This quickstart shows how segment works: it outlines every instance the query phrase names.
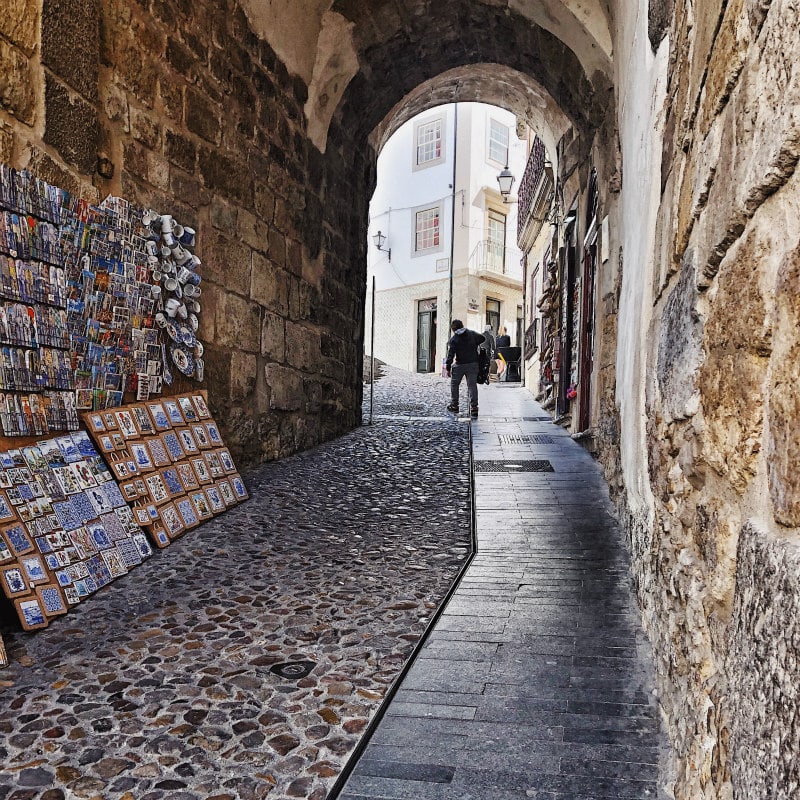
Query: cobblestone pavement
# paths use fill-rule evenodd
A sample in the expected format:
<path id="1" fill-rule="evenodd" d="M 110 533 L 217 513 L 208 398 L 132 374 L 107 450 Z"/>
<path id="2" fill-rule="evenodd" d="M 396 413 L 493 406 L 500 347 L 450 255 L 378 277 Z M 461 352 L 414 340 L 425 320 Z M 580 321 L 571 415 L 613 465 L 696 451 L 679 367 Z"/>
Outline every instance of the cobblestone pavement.
<path id="1" fill-rule="evenodd" d="M 5 633 L 12 665 L 0 673 L 0 800 L 55 800 L 65 798 L 141 800 L 240 799 L 300 797 L 323 800 L 466 557 L 469 549 L 468 428 L 441 413 L 447 394 L 442 381 L 389 369 L 375 387 L 381 419 L 336 441 L 249 473 L 250 501 L 189 534 L 42 631 L 34 634 Z M 269 669 L 282 661 L 314 661 L 309 677 L 287 680 Z M 410 416 L 439 418 L 425 423 L 397 418 Z"/>

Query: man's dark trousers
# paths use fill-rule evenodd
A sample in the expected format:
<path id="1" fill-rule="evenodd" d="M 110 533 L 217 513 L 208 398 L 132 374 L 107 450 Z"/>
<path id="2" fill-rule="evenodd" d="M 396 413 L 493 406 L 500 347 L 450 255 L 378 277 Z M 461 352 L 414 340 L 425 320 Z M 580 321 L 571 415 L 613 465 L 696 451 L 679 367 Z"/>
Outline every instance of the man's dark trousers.
<path id="1" fill-rule="evenodd" d="M 451 377 L 451 400 L 453 406 L 459 407 L 459 389 L 462 378 L 466 376 L 470 405 L 472 409 L 478 408 L 478 397 L 477 378 L 479 370 L 479 366 L 477 362 L 461 364 L 456 363 L 452 366 Z"/>

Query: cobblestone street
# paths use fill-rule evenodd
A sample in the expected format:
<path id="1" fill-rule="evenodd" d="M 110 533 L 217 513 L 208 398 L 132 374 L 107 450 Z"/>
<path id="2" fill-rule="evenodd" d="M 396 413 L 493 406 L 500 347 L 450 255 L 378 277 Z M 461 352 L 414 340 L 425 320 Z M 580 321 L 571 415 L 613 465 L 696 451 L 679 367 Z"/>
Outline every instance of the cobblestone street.
<path id="1" fill-rule="evenodd" d="M 412 377 L 389 368 L 375 387 L 375 424 L 292 458 L 260 467 L 246 476 L 252 500 L 192 532 L 40 633 L 4 632 L 12 666 L 0 673 L 0 800 L 49 800 L 76 798 L 140 800 L 210 798 L 225 800 L 295 797 L 323 800 L 469 553 L 468 427 L 441 414 L 446 398 L 445 383 L 429 376 Z M 313 661 L 309 676 L 285 678 L 270 670 L 275 664 Z"/>

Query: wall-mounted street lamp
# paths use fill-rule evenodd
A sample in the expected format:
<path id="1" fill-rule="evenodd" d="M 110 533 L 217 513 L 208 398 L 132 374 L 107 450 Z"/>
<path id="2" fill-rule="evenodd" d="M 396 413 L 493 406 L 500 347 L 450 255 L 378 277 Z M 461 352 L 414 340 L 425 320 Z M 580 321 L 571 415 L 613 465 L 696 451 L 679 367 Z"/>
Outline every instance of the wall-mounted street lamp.
<path id="1" fill-rule="evenodd" d="M 388 256 L 388 260 L 391 261 L 391 248 L 384 248 L 384 245 L 386 242 L 387 237 L 379 230 L 372 238 L 377 250 L 382 252 L 386 252 Z"/>
<path id="2" fill-rule="evenodd" d="M 497 180 L 500 192 L 503 197 L 504 202 L 509 202 L 509 197 L 515 178 L 506 164 L 502 171 L 497 176 Z"/>

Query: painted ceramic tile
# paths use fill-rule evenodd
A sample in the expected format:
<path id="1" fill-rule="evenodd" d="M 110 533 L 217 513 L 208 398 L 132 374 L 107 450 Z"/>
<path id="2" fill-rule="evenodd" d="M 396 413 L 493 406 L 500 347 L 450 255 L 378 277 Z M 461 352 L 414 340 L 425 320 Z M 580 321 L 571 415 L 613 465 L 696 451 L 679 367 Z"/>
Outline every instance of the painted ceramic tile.
<path id="1" fill-rule="evenodd" d="M 80 598 L 74 586 L 70 587 L 65 587 L 63 590 L 65 599 L 70 606 L 78 604 L 80 602 Z"/>
<path id="2" fill-rule="evenodd" d="M 37 588 L 36 592 L 46 616 L 56 616 L 66 613 L 68 609 L 59 587 L 51 584 L 52 585 L 41 586 Z"/>
<path id="3" fill-rule="evenodd" d="M 54 553 L 49 553 L 44 556 L 45 562 L 48 568 L 52 570 L 60 569 L 61 565 L 56 554 Z"/>
<path id="4" fill-rule="evenodd" d="M 176 468 L 174 467 L 166 467 L 161 472 L 162 480 L 167 490 L 171 496 L 179 495 L 184 493 L 184 488 L 182 484 Z"/>
<path id="5" fill-rule="evenodd" d="M 153 502 L 158 505 L 169 500 L 170 494 L 166 487 L 162 478 L 161 473 L 154 473 L 146 476 L 145 481 L 148 487 L 149 494 Z"/>
<path id="6" fill-rule="evenodd" d="M 236 472 L 236 468 L 232 458 L 227 448 L 217 451 L 217 453 L 221 464 L 226 473 L 230 474 L 231 473 Z"/>
<path id="7" fill-rule="evenodd" d="M 74 581 L 68 571 L 69 568 L 56 570 L 55 575 L 58 582 L 62 587 L 70 585 Z"/>
<path id="8" fill-rule="evenodd" d="M 91 431 L 98 433 L 105 431 L 105 425 L 101 414 L 97 413 L 98 414 L 91 414 L 87 415 L 87 423 Z"/>
<path id="9" fill-rule="evenodd" d="M 38 446 L 29 446 L 22 448 L 22 453 L 29 468 L 35 472 L 39 472 L 49 467 L 46 459 Z"/>
<path id="10" fill-rule="evenodd" d="M 139 553 L 143 559 L 152 555 L 152 550 L 146 536 L 140 532 L 132 536 L 132 540 L 137 548 Z"/>
<path id="11" fill-rule="evenodd" d="M 169 545 L 170 541 L 169 537 L 166 531 L 162 529 L 159 529 L 154 532 L 154 537 L 156 541 L 160 547 L 165 547 Z"/>
<path id="12" fill-rule="evenodd" d="M 210 418 L 211 415 L 204 397 L 199 394 L 192 395 L 192 401 L 197 411 L 198 417 L 201 419 L 205 419 Z"/>
<path id="13" fill-rule="evenodd" d="M 116 417 L 113 411 L 107 411 L 102 413 L 103 420 L 105 427 L 107 431 L 113 430 L 117 430 L 118 428 Z"/>
<path id="14" fill-rule="evenodd" d="M 201 456 L 199 456 L 190 460 L 198 480 L 201 483 L 208 483 L 212 480 L 206 460 Z"/>
<path id="15" fill-rule="evenodd" d="M 164 399 L 163 403 L 166 413 L 172 424 L 177 426 L 184 425 L 185 421 L 179 407 L 177 401 L 170 399 Z"/>
<path id="16" fill-rule="evenodd" d="M 82 550 L 84 554 L 84 558 L 94 554 L 97 550 L 97 545 L 91 535 L 89 528 L 86 526 L 81 526 L 68 534 L 73 546 L 77 549 Z"/>
<path id="17" fill-rule="evenodd" d="M 169 429 L 172 425 L 162 403 L 150 403 L 146 406 L 151 417 L 154 426 L 157 431 L 164 431 Z"/>
<path id="18" fill-rule="evenodd" d="M 160 435 L 162 440 L 172 461 L 178 461 L 183 459 L 185 455 L 178 436 L 173 430 Z"/>
<path id="19" fill-rule="evenodd" d="M 89 570 L 91 577 L 99 588 L 105 585 L 111 581 L 111 575 L 104 559 L 99 554 L 87 560 L 86 564 Z"/>
<path id="20" fill-rule="evenodd" d="M 176 506 L 183 522 L 187 528 L 197 525 L 199 521 L 192 502 L 189 498 L 183 498 L 176 501 Z"/>
<path id="21" fill-rule="evenodd" d="M 149 512 L 145 506 L 136 506 L 133 510 L 134 516 L 136 521 L 138 525 L 143 526 L 147 526 L 151 523 Z"/>
<path id="22" fill-rule="evenodd" d="M 139 470 L 144 471 L 152 470 L 154 466 L 147 445 L 143 442 L 131 442 L 129 447 L 132 458 L 136 461 Z"/>
<path id="23" fill-rule="evenodd" d="M 72 585 L 80 598 L 90 595 L 90 590 L 85 580 L 78 580 Z"/>
<path id="24" fill-rule="evenodd" d="M 199 487 L 199 483 L 196 475 L 190 463 L 182 462 L 175 465 L 175 466 L 182 484 L 185 490 L 190 491 Z"/>
<path id="25" fill-rule="evenodd" d="M 204 491 L 199 491 L 192 493 L 191 498 L 198 519 L 202 521 L 213 516 L 213 513 L 209 504 L 208 499 Z"/>
<path id="26" fill-rule="evenodd" d="M 227 506 L 232 506 L 237 504 L 237 500 L 230 483 L 228 480 L 223 480 L 216 483 L 221 495 Z"/>
<path id="27" fill-rule="evenodd" d="M 144 406 L 133 406 L 131 409 L 135 424 L 138 430 L 141 435 L 148 435 L 156 432 L 149 414 Z"/>
<path id="28" fill-rule="evenodd" d="M 111 547 L 112 543 L 103 525 L 98 522 L 87 526 L 92 540 L 98 550 L 106 549 Z"/>
<path id="29" fill-rule="evenodd" d="M 213 451 L 209 451 L 205 455 L 206 460 L 209 468 L 209 472 L 213 478 L 221 478 L 225 473 L 217 453 Z"/>
<path id="30" fill-rule="evenodd" d="M 55 441 L 62 452 L 67 463 L 71 463 L 80 459 L 81 455 L 70 435 L 56 437 Z"/>
<path id="31" fill-rule="evenodd" d="M 0 539 L 0 565 L 14 559 L 14 556 L 6 543 L 3 539 Z"/>
<path id="32" fill-rule="evenodd" d="M 116 546 L 102 552 L 103 559 L 105 561 L 112 578 L 120 577 L 128 573 L 124 560 Z"/>
<path id="33" fill-rule="evenodd" d="M 184 419 L 189 423 L 198 421 L 198 417 L 197 412 L 189 396 L 182 396 L 177 399 Z"/>
<path id="34" fill-rule="evenodd" d="M 152 462 L 156 468 L 169 465 L 171 460 L 164 443 L 159 437 L 152 437 L 147 440 L 147 445 L 150 452 Z"/>
<path id="35" fill-rule="evenodd" d="M 210 440 L 209 440 L 207 431 L 204 425 L 200 424 L 191 426 L 191 430 L 199 448 L 203 449 L 207 449 L 212 446 Z"/>
<path id="36" fill-rule="evenodd" d="M 131 568 L 141 563 L 143 558 L 132 538 L 127 537 L 117 542 L 117 549 L 121 556 L 126 568 Z"/>
<path id="37" fill-rule="evenodd" d="M 28 592 L 28 583 L 22 569 L 18 567 L 7 567 L 0 571 L 3 579 L 2 584 L 3 590 L 7 597 L 13 597 Z"/>
<path id="38" fill-rule="evenodd" d="M 74 472 L 70 469 L 70 465 L 63 467 L 54 469 L 53 471 L 63 490 L 64 494 L 69 495 L 74 494 L 81 491 L 81 485 Z"/>
<path id="39" fill-rule="evenodd" d="M 16 515 L 4 492 L 0 491 L 0 522 L 12 520 L 16 517 Z M 12 491 L 11 489 L 6 491 Z"/>
<path id="40" fill-rule="evenodd" d="M 226 505 L 217 486 L 208 486 L 205 490 L 212 512 L 216 514 L 226 510 Z"/>
<path id="41" fill-rule="evenodd" d="M 48 623 L 38 598 L 19 600 L 15 603 L 23 628 L 28 630 L 37 628 L 46 627 Z"/>
<path id="42" fill-rule="evenodd" d="M 31 555 L 20 558 L 20 564 L 29 583 L 47 583 L 48 577 L 44 564 L 39 556 Z"/>
<path id="43" fill-rule="evenodd" d="M 12 484 L 11 478 L 7 470 L 0 470 L 0 488 L 11 488 Z"/>
<path id="44" fill-rule="evenodd" d="M 215 422 L 207 422 L 205 425 L 208 434 L 208 438 L 212 445 L 216 447 L 222 445 L 223 441 L 217 425 Z"/>
<path id="45" fill-rule="evenodd" d="M 248 494 L 242 478 L 238 475 L 235 475 L 230 478 L 231 484 L 238 500 L 242 500 L 248 498 Z"/>
<path id="46" fill-rule="evenodd" d="M 97 455 L 97 452 L 91 439 L 85 431 L 76 431 L 71 433 L 71 437 L 76 445 L 80 454 L 84 458 Z"/>
<path id="47" fill-rule="evenodd" d="M 181 428 L 176 431 L 178 435 L 184 451 L 187 455 L 195 454 L 199 452 L 198 446 L 191 431 L 187 428 Z"/>
<path id="48" fill-rule="evenodd" d="M 70 468 L 77 479 L 82 489 L 86 489 L 97 485 L 97 481 L 91 470 L 89 464 L 84 460 L 70 464 Z"/>
<path id="49" fill-rule="evenodd" d="M 33 542 L 21 523 L 18 523 L 4 528 L 2 532 L 2 537 L 6 542 L 14 555 L 21 555 L 32 552 L 34 548 Z"/>
<path id="50" fill-rule="evenodd" d="M 115 412 L 119 428 L 126 439 L 137 438 L 138 434 L 132 413 L 128 409 L 123 409 Z"/>
<path id="51" fill-rule="evenodd" d="M 128 537 L 128 535 L 116 514 L 114 512 L 101 515 L 100 520 L 108 536 L 111 541 L 117 541 Z"/>
<path id="52" fill-rule="evenodd" d="M 107 482 L 100 487 L 104 493 L 108 504 L 112 509 L 123 506 L 126 502 L 118 486 L 115 482 Z M 103 510 L 101 513 L 105 513 Z"/>
<path id="53" fill-rule="evenodd" d="M 70 497 L 70 502 L 72 506 L 74 514 L 84 523 L 96 518 L 99 513 L 86 493 L 81 492 Z M 92 491 L 95 495 L 100 490 L 96 488 Z"/>

